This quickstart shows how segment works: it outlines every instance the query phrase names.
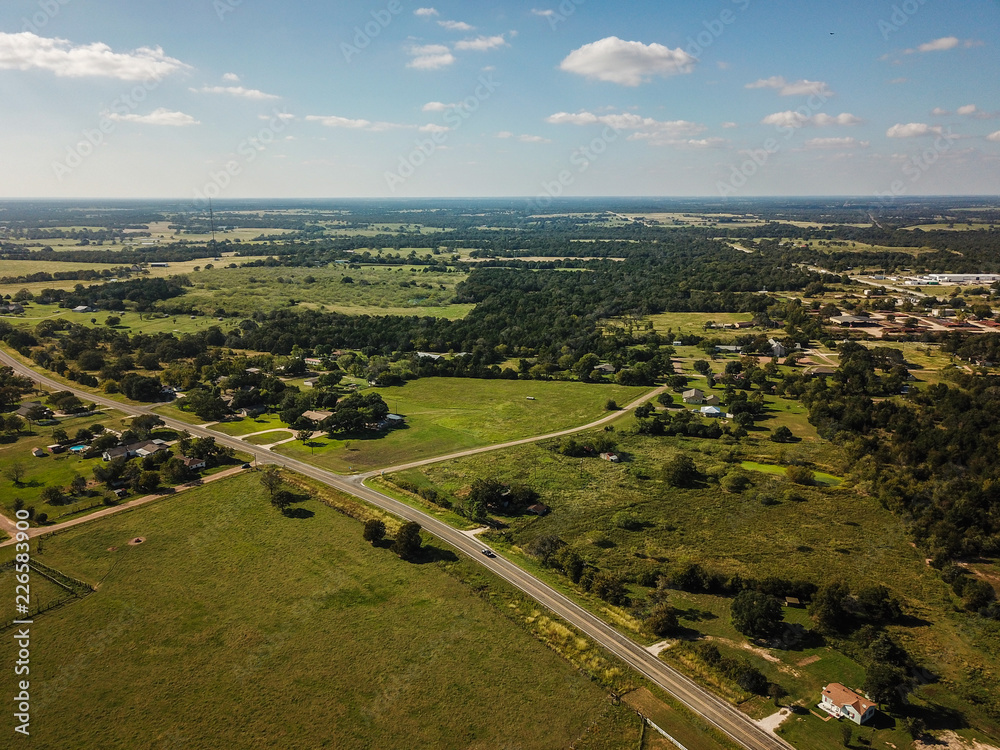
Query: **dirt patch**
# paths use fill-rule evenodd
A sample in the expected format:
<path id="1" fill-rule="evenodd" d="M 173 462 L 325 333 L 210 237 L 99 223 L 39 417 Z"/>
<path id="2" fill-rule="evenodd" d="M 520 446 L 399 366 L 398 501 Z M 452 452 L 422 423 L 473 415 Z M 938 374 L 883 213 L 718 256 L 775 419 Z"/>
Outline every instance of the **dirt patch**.
<path id="1" fill-rule="evenodd" d="M 966 740 L 960 737 L 952 731 L 947 731 L 931 742 L 918 741 L 913 744 L 914 750 L 1000 750 L 1000 748 L 982 743 L 976 740 Z"/>
<path id="2" fill-rule="evenodd" d="M 119 548 L 114 546 L 112 547 L 107 548 L 107 551 L 112 552 L 118 551 L 116 550 Z"/>
<path id="3" fill-rule="evenodd" d="M 797 662 L 797 666 L 804 667 L 812 664 L 818 662 L 822 657 L 818 655 L 814 655 Z"/>
<path id="4" fill-rule="evenodd" d="M 777 665 L 780 671 L 790 674 L 796 677 L 801 677 L 801 674 L 793 668 L 784 664 L 780 659 L 765 649 L 754 646 L 748 643 L 738 643 L 728 639 L 708 636 L 705 640 L 712 640 L 720 642 L 732 647 L 749 651 L 766 660 Z"/>
<path id="5" fill-rule="evenodd" d="M 143 537 L 137 537 L 132 539 L 127 543 L 131 546 L 136 546 L 145 542 L 147 538 Z"/>

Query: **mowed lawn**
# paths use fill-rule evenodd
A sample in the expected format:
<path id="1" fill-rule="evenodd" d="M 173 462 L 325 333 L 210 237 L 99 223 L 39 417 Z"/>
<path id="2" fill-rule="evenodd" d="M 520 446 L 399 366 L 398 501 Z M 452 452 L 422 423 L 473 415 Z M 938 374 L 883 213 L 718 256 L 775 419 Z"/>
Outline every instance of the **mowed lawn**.
<path id="1" fill-rule="evenodd" d="M 319 438 L 305 445 L 297 441 L 278 447 L 280 453 L 311 462 L 334 471 L 356 471 L 389 466 L 420 459 L 584 425 L 607 414 L 605 406 L 609 398 L 624 407 L 652 388 L 549 381 L 480 380 L 467 378 L 423 378 L 401 386 L 373 389 L 382 396 L 391 411 L 405 416 L 406 425 L 381 436 L 342 440 Z"/>
<path id="2" fill-rule="evenodd" d="M 39 617 L 32 628 L 32 747 L 41 748 L 197 747 L 202 748 L 563 748 L 579 738 L 609 709 L 602 689 L 483 601 L 436 563 L 412 564 L 362 541 L 361 524 L 314 500 L 298 505 L 307 517 L 287 518 L 270 506 L 255 474 L 243 475 L 153 505 L 76 528 L 47 540 L 39 560 L 101 587 L 81 601 Z M 0 659 L 12 664 L 16 646 L 7 638 L 0 647 Z M 147 541 L 135 547 L 127 542 L 140 535 Z"/>

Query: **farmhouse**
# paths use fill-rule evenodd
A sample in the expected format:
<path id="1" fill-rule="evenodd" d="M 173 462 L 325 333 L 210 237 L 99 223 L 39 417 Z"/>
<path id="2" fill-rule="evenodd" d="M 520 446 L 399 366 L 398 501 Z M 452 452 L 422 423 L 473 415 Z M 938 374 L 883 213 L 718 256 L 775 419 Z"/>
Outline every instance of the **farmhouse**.
<path id="1" fill-rule="evenodd" d="M 110 461 L 119 457 L 123 457 L 127 459 L 135 457 L 144 457 L 164 450 L 168 450 L 166 443 L 161 440 L 153 440 L 151 441 L 143 441 L 107 449 L 102 454 L 103 460 Z"/>
<path id="2" fill-rule="evenodd" d="M 822 690 L 822 700 L 818 706 L 836 718 L 845 717 L 859 725 L 864 723 L 873 717 L 877 707 L 875 703 L 839 683 L 831 683 Z"/>
<path id="3" fill-rule="evenodd" d="M 613 365 L 605 363 L 606 364 L 600 364 L 595 367 L 593 371 L 600 373 L 603 375 L 610 375 L 615 373 L 616 369 Z"/>
<path id="4" fill-rule="evenodd" d="M 703 404 L 705 393 L 699 389 L 690 389 L 682 393 L 682 398 L 684 403 L 693 404 Z"/>
<path id="5" fill-rule="evenodd" d="M 25 418 L 30 417 L 36 409 L 40 410 L 41 418 L 49 418 L 52 414 L 52 410 L 38 402 L 29 402 L 20 406 L 15 412 L 16 415 Z"/>
<path id="6" fill-rule="evenodd" d="M 700 415 L 704 417 L 715 418 L 719 418 L 723 415 L 721 409 L 715 406 L 702 406 L 699 411 Z"/>
<path id="7" fill-rule="evenodd" d="M 548 514 L 550 511 L 549 507 L 541 503 L 537 503 L 530 506 L 526 509 L 528 513 L 530 513 L 534 515 L 541 516 Z"/>
<path id="8" fill-rule="evenodd" d="M 193 471 L 200 470 L 206 468 L 206 463 L 205 459 L 201 458 L 182 456 L 181 459 L 186 468 Z"/>
<path id="9" fill-rule="evenodd" d="M 317 424 L 323 421 L 333 415 L 333 411 L 317 410 L 311 410 L 303 412 L 302 417 L 311 421 Z"/>

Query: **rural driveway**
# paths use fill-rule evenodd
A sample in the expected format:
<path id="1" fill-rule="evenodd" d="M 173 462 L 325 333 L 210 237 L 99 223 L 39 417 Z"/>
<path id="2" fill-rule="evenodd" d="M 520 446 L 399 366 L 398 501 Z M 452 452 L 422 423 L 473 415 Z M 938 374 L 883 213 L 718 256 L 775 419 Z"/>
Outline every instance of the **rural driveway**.
<path id="1" fill-rule="evenodd" d="M 615 656 L 635 669 L 743 747 L 752 750 L 793 750 L 791 745 L 759 726 L 751 719 L 686 676 L 673 669 L 616 629 L 503 557 L 488 557 L 481 554 L 482 544 L 434 517 L 362 485 L 363 476 L 344 477 L 295 459 L 264 451 L 268 462 L 282 466 L 367 502 L 405 520 L 419 523 L 424 530 L 466 555 L 516 587 L 585 634 Z M 4 352 L 0 352 L 0 361 L 47 387 L 56 390 L 75 390 L 31 369 Z M 199 427 L 165 419 L 168 426 L 201 436 L 215 438 L 217 443 L 241 450 L 246 444 L 237 439 Z M 123 404 L 99 395 L 75 391 L 83 399 L 133 414 L 152 414 L 151 407 Z M 615 412 L 589 426 L 601 424 L 615 417 Z M 630 405 L 646 400 L 654 394 L 648 394 Z M 569 434 L 585 427 L 556 434 Z"/>

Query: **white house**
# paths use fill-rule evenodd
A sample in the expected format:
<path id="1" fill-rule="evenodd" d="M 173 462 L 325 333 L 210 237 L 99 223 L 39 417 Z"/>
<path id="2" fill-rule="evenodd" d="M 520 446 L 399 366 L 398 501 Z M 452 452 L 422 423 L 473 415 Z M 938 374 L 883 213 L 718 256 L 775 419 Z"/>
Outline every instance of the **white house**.
<path id="1" fill-rule="evenodd" d="M 682 398 L 684 403 L 693 404 L 701 404 L 704 400 L 704 392 L 699 389 L 690 389 L 682 393 Z"/>
<path id="2" fill-rule="evenodd" d="M 720 418 L 722 415 L 722 410 L 715 406 L 702 406 L 699 411 L 700 415 L 704 417 L 713 418 Z"/>
<path id="3" fill-rule="evenodd" d="M 839 683 L 831 683 L 822 690 L 822 697 L 819 707 L 836 718 L 845 717 L 857 724 L 861 725 L 873 717 L 877 709 L 877 704 Z"/>

